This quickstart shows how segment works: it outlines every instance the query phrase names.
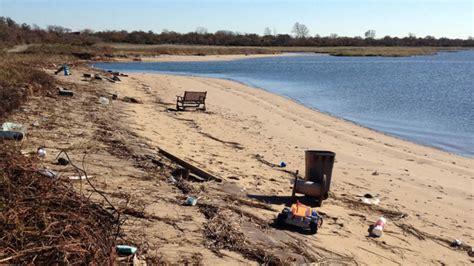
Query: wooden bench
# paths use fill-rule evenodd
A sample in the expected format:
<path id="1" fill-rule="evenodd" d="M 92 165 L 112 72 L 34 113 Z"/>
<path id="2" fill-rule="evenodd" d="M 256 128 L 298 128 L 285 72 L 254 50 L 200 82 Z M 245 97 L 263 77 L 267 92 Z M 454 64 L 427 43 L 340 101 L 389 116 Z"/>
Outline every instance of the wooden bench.
<path id="1" fill-rule="evenodd" d="M 177 96 L 177 100 L 176 107 L 177 110 L 185 110 L 186 107 L 193 107 L 199 109 L 206 110 L 205 101 L 207 92 L 189 91 L 185 91 L 184 96 Z"/>

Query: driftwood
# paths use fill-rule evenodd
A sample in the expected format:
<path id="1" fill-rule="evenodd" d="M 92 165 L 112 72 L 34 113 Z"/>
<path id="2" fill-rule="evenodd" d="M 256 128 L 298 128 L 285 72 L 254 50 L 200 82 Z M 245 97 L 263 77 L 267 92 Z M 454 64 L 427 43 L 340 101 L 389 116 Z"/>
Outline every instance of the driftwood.
<path id="1" fill-rule="evenodd" d="M 193 173 L 194 174 L 208 181 L 213 180 L 213 181 L 222 182 L 222 179 L 215 176 L 183 160 L 162 149 L 159 149 L 159 153 L 163 155 L 169 159 L 174 162 Z"/>

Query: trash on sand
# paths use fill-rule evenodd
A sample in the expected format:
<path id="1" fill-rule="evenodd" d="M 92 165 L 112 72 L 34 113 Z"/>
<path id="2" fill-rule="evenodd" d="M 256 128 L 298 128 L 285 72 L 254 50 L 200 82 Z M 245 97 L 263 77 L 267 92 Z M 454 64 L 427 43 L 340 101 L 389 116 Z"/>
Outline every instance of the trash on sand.
<path id="1" fill-rule="evenodd" d="M 367 193 L 365 194 L 364 194 L 360 200 L 364 203 L 370 205 L 378 205 L 380 203 L 380 199 L 371 194 Z"/>
<path id="2" fill-rule="evenodd" d="M 452 247 L 453 247 L 457 248 L 462 246 L 463 242 L 462 240 L 458 239 L 454 239 L 450 245 Z"/>
<path id="3" fill-rule="evenodd" d="M 371 236 L 377 237 L 381 237 L 383 232 L 384 227 L 386 223 L 386 220 L 382 215 L 376 222 L 373 226 L 372 230 L 371 231 Z"/>
<path id="4" fill-rule="evenodd" d="M 91 178 L 94 176 L 87 176 L 87 177 L 84 175 L 80 175 L 82 176 L 72 176 L 68 177 L 68 179 L 73 180 L 85 180 L 89 178 Z"/>
<path id="5" fill-rule="evenodd" d="M 108 105 L 110 101 L 109 100 L 108 98 L 104 97 L 100 97 L 99 99 L 99 103 L 103 104 L 104 105 Z"/>
<path id="6" fill-rule="evenodd" d="M 367 198 L 363 197 L 362 199 L 361 197 L 361 201 L 366 204 L 371 205 L 378 205 L 380 203 L 380 199 L 378 198 Z"/>
<path id="7" fill-rule="evenodd" d="M 474 257 L 474 247 L 473 249 L 472 246 L 470 250 L 468 250 L 468 254 L 470 257 Z"/>
<path id="8" fill-rule="evenodd" d="M 63 71 L 65 76 L 71 75 L 69 67 L 67 64 L 63 64 L 62 66 L 55 71 L 55 75 L 56 75 L 60 72 Z"/>
<path id="9" fill-rule="evenodd" d="M 21 124 L 14 123 L 8 122 L 6 122 L 2 124 L 2 131 L 0 131 L 0 140 L 14 140 L 19 141 L 23 140 L 25 134 L 26 128 Z"/>
<path id="10" fill-rule="evenodd" d="M 38 121 L 36 121 L 32 123 L 33 126 L 38 127 L 40 126 L 40 122 Z"/>
<path id="11" fill-rule="evenodd" d="M 177 182 L 177 181 L 174 177 L 170 176 L 168 179 L 169 182 L 173 184 Z"/>
<path id="12" fill-rule="evenodd" d="M 282 168 L 286 167 L 288 165 L 283 161 L 282 161 L 279 166 Z"/>
<path id="13" fill-rule="evenodd" d="M 39 170 L 38 173 L 44 176 L 48 177 L 53 178 L 57 177 L 57 173 L 51 170 L 47 169 L 41 169 L 43 170 Z"/>
<path id="14" fill-rule="evenodd" d="M 6 131 L 0 131 L 0 140 L 13 140 L 20 141 L 24 138 L 24 134 L 22 132 Z"/>
<path id="15" fill-rule="evenodd" d="M 120 255 L 132 255 L 136 253 L 137 249 L 137 248 L 132 246 L 126 245 L 117 245 L 116 248 L 117 253 Z"/>
<path id="16" fill-rule="evenodd" d="M 187 204 L 185 205 L 191 206 L 195 206 L 197 203 L 197 198 L 190 196 L 188 196 L 185 203 Z"/>
<path id="17" fill-rule="evenodd" d="M 47 153 L 45 149 L 42 147 L 41 147 L 37 149 L 37 156 L 41 158 L 44 158 L 45 157 Z"/>
<path id="18" fill-rule="evenodd" d="M 60 87 L 58 89 L 58 94 L 61 96 L 66 96 L 71 97 L 75 94 L 74 93 L 72 90 L 68 90 L 64 88 Z"/>
<path id="19" fill-rule="evenodd" d="M 3 131 L 22 131 L 24 130 L 24 126 L 22 124 L 7 122 L 6 122 L 2 124 L 2 127 Z"/>
<path id="20" fill-rule="evenodd" d="M 69 164 L 70 162 L 66 159 L 62 157 L 61 157 L 57 159 L 57 164 L 60 165 L 65 166 Z"/>
<path id="21" fill-rule="evenodd" d="M 113 75 L 118 76 L 128 77 L 129 76 L 125 74 L 117 71 L 108 70 L 109 73 Z"/>
<path id="22" fill-rule="evenodd" d="M 309 229 L 312 234 L 316 234 L 318 230 L 323 224 L 323 219 L 319 215 L 315 209 L 302 204 L 297 201 L 296 203 L 292 204 L 291 208 L 286 207 L 282 211 L 277 217 L 276 221 L 278 225 L 285 225 L 289 224 L 303 229 Z"/>

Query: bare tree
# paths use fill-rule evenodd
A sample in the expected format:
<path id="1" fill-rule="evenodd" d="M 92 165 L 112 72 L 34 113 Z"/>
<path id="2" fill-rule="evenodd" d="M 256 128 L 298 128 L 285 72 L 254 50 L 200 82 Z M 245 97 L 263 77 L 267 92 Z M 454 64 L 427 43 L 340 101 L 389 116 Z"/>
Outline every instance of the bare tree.
<path id="1" fill-rule="evenodd" d="M 372 39 L 374 39 L 376 34 L 376 31 L 374 30 L 370 30 L 366 31 L 364 35 L 365 35 L 365 38 Z"/>
<path id="2" fill-rule="evenodd" d="M 329 38 L 333 39 L 337 39 L 338 37 L 339 36 L 335 33 L 331 33 L 329 37 Z"/>
<path id="3" fill-rule="evenodd" d="M 272 35 L 271 31 L 269 27 L 266 27 L 264 30 L 264 34 L 262 35 L 267 36 L 268 36 Z"/>
<path id="4" fill-rule="evenodd" d="M 416 38 L 416 35 L 413 33 L 408 33 L 408 37 L 411 38 Z"/>
<path id="5" fill-rule="evenodd" d="M 208 32 L 207 28 L 203 27 L 197 27 L 195 31 L 197 34 L 207 34 Z"/>
<path id="6" fill-rule="evenodd" d="M 292 33 L 294 33 L 296 38 L 301 39 L 307 38 L 309 35 L 309 30 L 306 26 L 306 25 L 296 22 L 293 27 Z"/>
<path id="7" fill-rule="evenodd" d="M 70 33 L 71 31 L 71 29 L 60 26 L 54 25 L 48 25 L 47 28 L 48 32 L 53 33 L 62 34 L 66 33 Z"/>

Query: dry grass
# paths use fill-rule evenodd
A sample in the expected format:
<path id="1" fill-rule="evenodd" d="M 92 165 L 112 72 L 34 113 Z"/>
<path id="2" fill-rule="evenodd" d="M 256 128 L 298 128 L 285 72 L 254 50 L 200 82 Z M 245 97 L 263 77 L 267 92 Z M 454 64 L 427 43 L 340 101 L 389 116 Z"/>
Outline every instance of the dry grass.
<path id="1" fill-rule="evenodd" d="M 8 54 L 2 53 L 0 56 L 0 118 L 5 116 L 9 112 L 20 106 L 27 98 L 30 95 L 44 94 L 53 88 L 53 78 L 49 75 L 37 68 L 37 66 L 43 66 L 52 60 L 52 58 L 39 56 Z"/>
<path id="2" fill-rule="evenodd" d="M 74 192 L 72 188 L 59 180 L 37 174 L 38 162 L 33 159 L 24 157 L 17 148 L 0 143 L 0 236 L 0 263 L 49 265 L 54 264 L 102 264 L 108 260 L 113 261 L 113 251 L 119 224 L 117 218 L 99 205 L 92 202 L 85 197 Z"/>
<path id="3" fill-rule="evenodd" d="M 425 55 L 430 55 L 440 51 L 453 51 L 463 49 L 458 47 L 451 47 L 447 48 L 437 47 L 350 47 L 260 47 L 240 46 L 236 47 L 232 46 L 214 46 L 192 45 L 150 45 L 128 44 L 119 43 L 115 44 L 98 44 L 97 47 L 109 46 L 113 48 L 113 52 L 114 56 L 146 56 L 169 55 L 212 55 L 235 54 L 275 54 L 289 52 L 323 53 L 338 56 L 402 56 Z"/>
<path id="4" fill-rule="evenodd" d="M 70 56 L 79 59 L 89 60 L 94 59 L 101 59 L 105 57 L 109 56 L 113 53 L 113 49 L 106 45 L 102 46 L 86 46 L 63 44 L 44 44 L 42 45 L 35 45 L 29 46 L 27 50 L 24 52 L 25 54 L 42 55 L 52 55 L 56 57 L 61 56 Z"/>

